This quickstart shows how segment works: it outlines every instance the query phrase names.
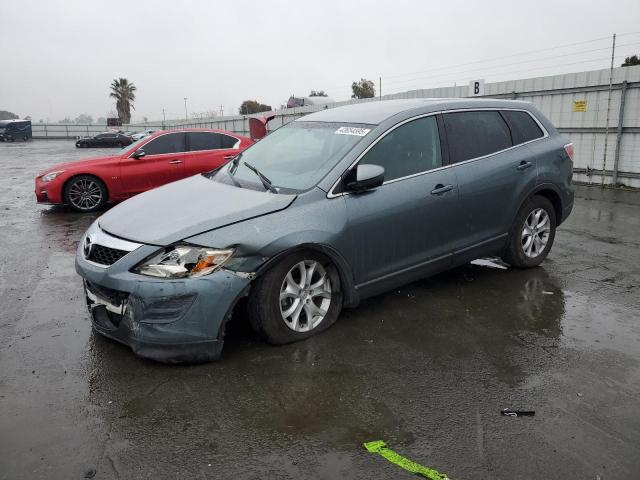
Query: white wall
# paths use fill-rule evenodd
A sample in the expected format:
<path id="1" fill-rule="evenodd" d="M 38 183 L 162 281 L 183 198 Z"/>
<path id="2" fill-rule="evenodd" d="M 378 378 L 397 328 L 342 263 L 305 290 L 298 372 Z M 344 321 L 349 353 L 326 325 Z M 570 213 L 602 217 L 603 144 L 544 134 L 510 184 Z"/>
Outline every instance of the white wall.
<path id="1" fill-rule="evenodd" d="M 485 97 L 512 98 L 531 102 L 538 108 L 575 144 L 574 166 L 578 169 L 602 170 L 603 165 L 605 136 L 604 132 L 607 122 L 607 106 L 609 95 L 609 69 L 491 83 L 485 84 Z M 623 126 L 626 130 L 621 137 L 619 159 L 619 183 L 640 188 L 640 66 L 614 68 L 609 117 L 609 133 L 608 137 L 606 171 L 613 171 L 622 82 L 627 81 L 626 103 Z M 189 122 L 167 122 L 167 128 L 178 127 L 202 127 L 228 130 L 244 135 L 248 134 L 248 117 L 236 115 Z M 33 124 L 34 137 L 62 138 L 71 136 L 93 134 L 104 130 L 106 126 L 74 126 Z M 414 90 L 385 96 L 381 99 L 467 97 L 468 85 L 462 86 Z M 380 100 L 379 99 L 353 100 L 320 106 L 310 106 L 276 111 L 276 117 L 268 126 L 272 130 L 311 112 L 358 102 Z M 577 172 L 575 178 L 579 181 L 601 183 L 601 175 L 597 173 L 591 176 Z M 587 112 L 573 112 L 574 100 L 587 100 Z M 124 126 L 122 130 L 140 130 L 148 128 L 150 124 Z M 163 122 L 155 121 L 150 126 L 160 128 Z M 605 183 L 611 183 L 611 176 L 605 176 Z M 637 178 L 629 178 L 626 174 L 637 175 Z"/>

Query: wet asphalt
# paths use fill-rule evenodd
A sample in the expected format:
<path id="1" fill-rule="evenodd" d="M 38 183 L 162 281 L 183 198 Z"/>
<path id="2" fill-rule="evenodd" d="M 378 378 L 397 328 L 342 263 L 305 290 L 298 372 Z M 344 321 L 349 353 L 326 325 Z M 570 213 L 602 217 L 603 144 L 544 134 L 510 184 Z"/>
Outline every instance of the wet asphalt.
<path id="1" fill-rule="evenodd" d="M 0 145 L 0 479 L 80 479 L 95 473 L 95 479 L 292 479 L 307 478 L 408 479 L 414 477 L 362 447 L 363 442 L 382 439 L 396 452 L 457 479 L 627 479 L 640 477 L 640 193 L 579 187 L 573 216 L 559 229 L 551 254 L 541 267 L 531 270 L 498 270 L 471 264 L 369 300 L 356 309 L 345 311 L 334 327 L 308 341 L 281 347 L 268 346 L 250 332 L 241 314 L 228 337 L 221 362 L 174 368 L 135 358 L 127 348 L 92 333 L 80 281 L 72 266 L 77 242 L 96 215 L 76 214 L 63 208 L 37 205 L 33 193 L 34 174 L 50 165 L 105 151 L 76 150 L 71 141 L 38 141 Z M 504 417 L 499 412 L 504 408 L 535 410 L 534 417 Z"/>

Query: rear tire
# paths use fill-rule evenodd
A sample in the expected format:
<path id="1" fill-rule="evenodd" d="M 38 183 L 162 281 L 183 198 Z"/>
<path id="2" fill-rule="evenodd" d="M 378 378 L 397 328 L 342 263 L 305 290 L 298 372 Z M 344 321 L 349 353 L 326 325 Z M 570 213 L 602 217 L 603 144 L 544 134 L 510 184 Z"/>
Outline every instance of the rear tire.
<path id="1" fill-rule="evenodd" d="M 288 256 L 257 280 L 253 286 L 247 304 L 248 314 L 252 327 L 271 344 L 286 344 L 305 339 L 330 327 L 337 319 L 341 311 L 343 298 L 338 271 L 324 255 L 310 251 L 302 251 Z"/>
<path id="2" fill-rule="evenodd" d="M 522 206 L 515 217 L 509 236 L 508 244 L 503 259 L 512 266 L 520 268 L 531 268 L 540 265 L 547 256 L 554 242 L 556 227 L 556 217 L 555 210 L 552 204 L 547 198 L 537 195 L 528 199 Z"/>
<path id="3" fill-rule="evenodd" d="M 91 212 L 96 211 L 102 208 L 106 205 L 108 198 L 108 192 L 104 183 L 97 177 L 90 175 L 80 175 L 69 180 L 65 185 L 63 191 L 63 195 L 64 203 L 76 211 L 81 212 Z"/>

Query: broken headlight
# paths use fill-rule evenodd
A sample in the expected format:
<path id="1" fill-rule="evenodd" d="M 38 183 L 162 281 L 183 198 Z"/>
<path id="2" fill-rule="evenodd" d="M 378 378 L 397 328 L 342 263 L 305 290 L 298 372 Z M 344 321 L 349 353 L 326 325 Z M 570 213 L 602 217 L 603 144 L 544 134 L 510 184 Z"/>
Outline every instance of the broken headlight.
<path id="1" fill-rule="evenodd" d="M 233 249 L 217 249 L 183 244 L 174 246 L 163 250 L 146 259 L 132 270 L 135 273 L 149 276 L 165 278 L 186 278 L 201 277 L 212 273 L 220 269 L 231 257 L 233 253 Z"/>

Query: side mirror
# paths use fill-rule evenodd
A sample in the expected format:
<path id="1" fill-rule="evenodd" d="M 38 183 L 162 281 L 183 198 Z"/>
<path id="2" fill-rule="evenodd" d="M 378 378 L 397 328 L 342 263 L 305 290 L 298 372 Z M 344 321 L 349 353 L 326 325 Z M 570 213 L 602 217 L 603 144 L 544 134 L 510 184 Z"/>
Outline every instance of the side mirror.
<path id="1" fill-rule="evenodd" d="M 144 150 L 140 149 L 138 149 L 132 154 L 132 158 L 137 159 L 142 158 L 142 157 L 146 156 L 146 152 Z"/>
<path id="2" fill-rule="evenodd" d="M 361 164 L 356 167 L 355 173 L 354 170 L 350 173 L 345 183 L 346 189 L 350 191 L 360 192 L 373 189 L 383 184 L 384 180 L 384 169 L 382 166 L 370 164 Z"/>

